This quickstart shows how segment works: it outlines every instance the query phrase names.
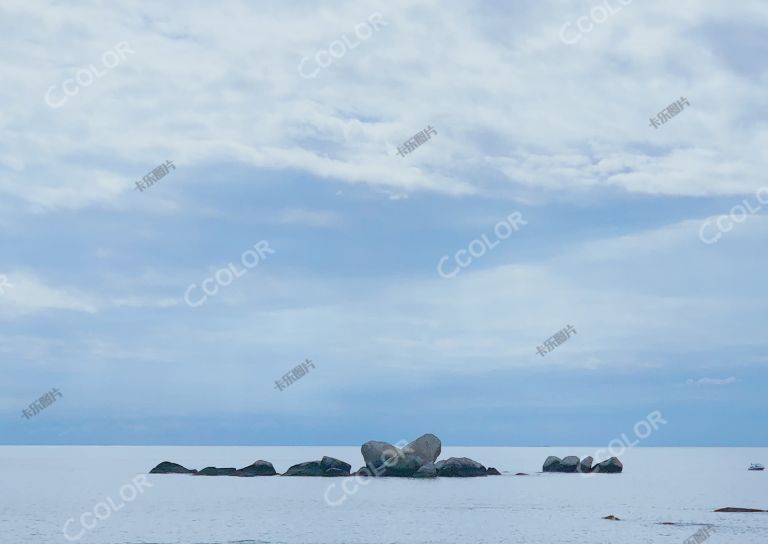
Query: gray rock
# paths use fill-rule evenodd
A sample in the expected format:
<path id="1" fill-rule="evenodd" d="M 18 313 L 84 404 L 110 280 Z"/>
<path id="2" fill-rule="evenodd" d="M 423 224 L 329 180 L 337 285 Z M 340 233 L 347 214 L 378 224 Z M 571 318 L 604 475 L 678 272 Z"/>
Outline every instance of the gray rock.
<path id="1" fill-rule="evenodd" d="M 186 468 L 181 465 L 174 463 L 165 461 L 160 463 L 150 471 L 150 474 L 193 474 L 197 472 L 197 470 L 191 470 Z"/>
<path id="2" fill-rule="evenodd" d="M 321 461 L 311 461 L 297 464 L 290 467 L 282 476 L 305 476 L 320 477 L 325 475 L 325 471 L 321 465 Z"/>
<path id="3" fill-rule="evenodd" d="M 412 453 L 402 451 L 397 447 L 385 442 L 377 441 L 369 441 L 361 446 L 361 452 L 367 467 L 374 476 L 411 477 L 424 463 L 421 458 Z"/>
<path id="4" fill-rule="evenodd" d="M 492 467 L 488 467 L 486 472 L 488 476 L 489 475 L 501 475 L 501 474 L 496 468 Z"/>
<path id="5" fill-rule="evenodd" d="M 592 470 L 593 459 L 590 455 L 582 460 L 578 467 L 578 471 L 582 473 L 590 473 Z"/>
<path id="6" fill-rule="evenodd" d="M 435 464 L 439 477 L 470 477 L 487 476 L 487 472 L 485 467 L 479 463 L 466 457 L 460 458 L 453 457 L 446 460 L 440 461 Z"/>
<path id="7" fill-rule="evenodd" d="M 195 475 L 200 476 L 233 476 L 237 475 L 237 469 L 233 468 L 223 468 L 211 467 L 207 467 L 202 470 L 196 473 Z"/>
<path id="8" fill-rule="evenodd" d="M 438 474 L 435 464 L 431 463 L 428 463 L 423 465 L 413 474 L 413 478 L 436 478 Z"/>
<path id="9" fill-rule="evenodd" d="M 340 471 L 344 473 L 348 476 L 350 474 L 351 466 L 350 464 L 334 458 L 326 456 L 324 456 L 320 462 L 322 468 L 327 472 L 332 469 Z"/>
<path id="10" fill-rule="evenodd" d="M 561 472 L 562 466 L 562 461 L 559 457 L 553 456 L 549 456 L 545 461 L 543 465 L 543 472 Z"/>
<path id="11" fill-rule="evenodd" d="M 372 476 L 372 474 L 370 470 L 366 467 L 362 467 L 352 475 L 359 476 L 363 476 L 368 477 Z"/>
<path id="12" fill-rule="evenodd" d="M 580 459 L 576 456 L 567 456 L 562 460 L 561 467 L 561 472 L 571 473 L 575 473 L 578 468 L 580 463 Z"/>
<path id="13" fill-rule="evenodd" d="M 598 464 L 593 467 L 592 472 L 595 473 L 621 473 L 623 470 L 623 465 L 620 460 L 616 457 L 611 457 L 611 458 Z"/>
<path id="14" fill-rule="evenodd" d="M 407 445 L 401 450 L 405 453 L 412 453 L 423 461 L 424 464 L 431 463 L 435 463 L 441 452 L 441 442 L 439 438 L 432 434 L 425 434 Z"/>
<path id="15" fill-rule="evenodd" d="M 252 464 L 237 471 L 237 475 L 244 477 L 267 476 L 272 476 L 277 474 L 271 462 L 259 460 Z"/>

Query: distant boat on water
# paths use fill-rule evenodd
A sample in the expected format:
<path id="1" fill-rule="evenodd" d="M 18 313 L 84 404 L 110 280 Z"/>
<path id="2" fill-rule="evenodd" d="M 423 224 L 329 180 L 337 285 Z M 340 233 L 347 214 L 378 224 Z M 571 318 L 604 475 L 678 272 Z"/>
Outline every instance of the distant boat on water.
<path id="1" fill-rule="evenodd" d="M 762 471 L 766 468 L 761 464 L 757 463 L 752 463 L 754 464 L 751 464 L 748 470 L 753 471 Z"/>

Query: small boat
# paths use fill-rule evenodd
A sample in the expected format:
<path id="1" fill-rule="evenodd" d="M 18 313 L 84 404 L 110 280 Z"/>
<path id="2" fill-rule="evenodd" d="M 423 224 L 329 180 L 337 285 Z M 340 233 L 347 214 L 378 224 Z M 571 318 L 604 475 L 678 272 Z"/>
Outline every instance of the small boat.
<path id="1" fill-rule="evenodd" d="M 751 471 L 762 471 L 766 468 L 764 466 L 758 463 L 755 463 L 751 464 L 748 470 Z"/>

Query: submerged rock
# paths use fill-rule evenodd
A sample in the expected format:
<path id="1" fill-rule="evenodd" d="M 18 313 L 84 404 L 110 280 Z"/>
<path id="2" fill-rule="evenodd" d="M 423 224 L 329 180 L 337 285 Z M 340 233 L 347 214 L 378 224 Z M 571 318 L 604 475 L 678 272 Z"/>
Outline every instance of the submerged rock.
<path id="1" fill-rule="evenodd" d="M 755 509 L 747 508 L 741 508 L 728 507 L 724 508 L 718 509 L 713 512 L 724 513 L 755 513 L 768 512 L 768 510 Z"/>
<path id="2" fill-rule="evenodd" d="M 446 460 L 437 462 L 435 466 L 440 477 L 470 477 L 487 476 L 486 468 L 481 464 L 466 457 L 458 458 L 453 457 Z"/>
<path id="3" fill-rule="evenodd" d="M 165 461 L 160 463 L 150 471 L 150 474 L 195 474 L 198 470 L 192 470 L 188 469 L 183 466 L 176 463 L 170 462 Z"/>
<path id="4" fill-rule="evenodd" d="M 277 474 L 271 462 L 259 460 L 252 464 L 237 471 L 237 475 L 245 477 L 266 476 L 272 476 Z"/>
<path id="5" fill-rule="evenodd" d="M 610 520 L 615 521 L 620 521 L 620 518 L 617 517 L 613 515 L 610 515 L 603 518 L 602 519 Z"/>
<path id="6" fill-rule="evenodd" d="M 237 469 L 233 468 L 223 468 L 211 467 L 207 467 L 202 470 L 196 473 L 195 475 L 202 476 L 233 476 L 237 475 Z"/>

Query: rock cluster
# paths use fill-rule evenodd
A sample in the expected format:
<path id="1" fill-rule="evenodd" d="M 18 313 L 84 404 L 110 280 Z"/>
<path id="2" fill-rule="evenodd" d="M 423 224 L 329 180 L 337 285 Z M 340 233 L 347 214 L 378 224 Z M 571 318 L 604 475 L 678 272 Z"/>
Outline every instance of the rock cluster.
<path id="1" fill-rule="evenodd" d="M 492 467 L 488 468 L 473 460 L 465 457 L 448 459 L 437 461 L 442 449 L 440 439 L 432 434 L 426 434 L 401 448 L 385 442 L 377 441 L 369 441 L 362 445 L 361 451 L 365 464 L 354 475 L 377 477 L 403 477 L 420 478 L 453 477 L 475 477 L 501 474 L 498 470 Z M 150 474 L 190 474 L 202 476 L 272 476 L 278 474 L 271 463 L 261 460 L 241 469 L 228 468 L 207 467 L 199 471 L 188 469 L 178 464 L 164 461 L 151 470 Z M 292 466 L 281 476 L 298 476 L 327 477 L 350 476 L 351 465 L 335 458 L 325 456 L 320 460 L 304 462 Z"/>
<path id="2" fill-rule="evenodd" d="M 587 457 L 582 460 L 575 456 L 569 456 L 562 459 L 555 456 L 549 456 L 545 461 L 543 465 L 543 472 L 552 472 L 573 473 L 577 472 L 584 473 L 621 473 L 623 469 L 623 465 L 617 457 L 613 457 L 598 464 L 593 466 L 593 457 Z"/>

